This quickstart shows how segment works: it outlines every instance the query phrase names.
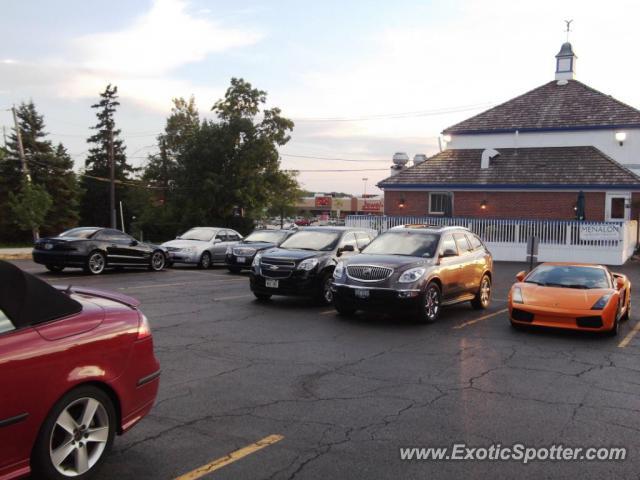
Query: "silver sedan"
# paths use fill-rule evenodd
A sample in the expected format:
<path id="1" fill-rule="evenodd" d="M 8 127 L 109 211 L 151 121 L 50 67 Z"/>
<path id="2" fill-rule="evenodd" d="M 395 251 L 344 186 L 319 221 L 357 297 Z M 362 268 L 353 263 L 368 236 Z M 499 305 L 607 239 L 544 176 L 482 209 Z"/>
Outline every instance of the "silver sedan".
<path id="1" fill-rule="evenodd" d="M 214 264 L 225 264 L 225 253 L 228 247 L 236 244 L 243 239 L 242 235 L 232 229 L 213 227 L 195 227 L 186 232 L 175 239 L 161 244 L 167 249 L 170 264 L 176 263 L 195 264 L 200 268 L 208 268 Z"/>

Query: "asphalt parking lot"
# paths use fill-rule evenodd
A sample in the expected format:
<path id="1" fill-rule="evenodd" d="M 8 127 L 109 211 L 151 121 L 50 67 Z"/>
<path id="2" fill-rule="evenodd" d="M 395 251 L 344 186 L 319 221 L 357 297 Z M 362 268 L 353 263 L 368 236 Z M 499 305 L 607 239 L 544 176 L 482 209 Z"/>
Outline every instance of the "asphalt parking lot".
<path id="1" fill-rule="evenodd" d="M 266 304 L 255 302 L 246 275 L 232 275 L 220 267 L 205 271 L 184 267 L 156 273 L 144 271 L 108 272 L 96 278 L 77 271 L 52 274 L 29 261 L 14 262 L 54 284 L 73 284 L 120 291 L 140 299 L 152 326 L 156 349 L 163 371 L 159 396 L 154 411 L 127 435 L 117 438 L 113 451 L 97 479 L 173 479 L 206 464 L 214 471 L 204 478 L 231 479 L 289 479 L 486 478 L 637 478 L 640 470 L 640 334 L 632 336 L 638 317 L 634 311 L 618 337 L 551 331 L 515 331 L 509 327 L 505 298 L 515 273 L 525 267 L 518 263 L 496 263 L 492 306 L 485 312 L 474 311 L 466 304 L 445 309 L 438 324 L 421 325 L 406 319 L 361 314 L 351 320 L 338 317 L 332 309 L 313 306 L 305 299 L 277 298 Z M 399 447 L 440 447 L 462 442 L 472 446 L 523 444 L 536 447 L 558 444 L 581 447 L 627 446 L 627 459 L 622 462 L 536 462 L 526 465 L 513 461 L 401 461 Z M 224 465 L 210 463 L 246 446 L 248 455 Z M 618 268 L 640 287 L 637 263 Z M 632 303 L 640 306 L 639 289 L 632 289 Z M 254 443 L 272 435 L 269 446 L 255 447 Z"/>

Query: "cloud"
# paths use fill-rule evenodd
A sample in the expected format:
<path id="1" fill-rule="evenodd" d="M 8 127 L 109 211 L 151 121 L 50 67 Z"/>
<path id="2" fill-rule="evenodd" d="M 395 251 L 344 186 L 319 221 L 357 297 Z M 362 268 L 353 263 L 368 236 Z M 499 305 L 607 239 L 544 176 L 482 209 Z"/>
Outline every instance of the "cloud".
<path id="1" fill-rule="evenodd" d="M 121 31 L 85 35 L 74 40 L 73 45 L 84 68 L 117 74 L 144 76 L 164 75 L 183 65 L 201 61 L 208 55 L 254 44 L 263 36 L 259 33 L 242 29 L 223 27 L 212 20 L 194 17 L 187 11 L 188 3 L 182 0 L 156 0 L 149 11 L 133 22 L 131 26 Z"/>

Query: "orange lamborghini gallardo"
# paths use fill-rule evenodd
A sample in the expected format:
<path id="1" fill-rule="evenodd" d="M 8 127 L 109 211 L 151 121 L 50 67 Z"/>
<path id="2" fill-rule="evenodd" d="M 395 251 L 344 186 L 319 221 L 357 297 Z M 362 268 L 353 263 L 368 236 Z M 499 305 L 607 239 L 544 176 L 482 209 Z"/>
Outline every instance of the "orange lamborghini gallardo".
<path id="1" fill-rule="evenodd" d="M 523 271 L 516 275 L 517 282 L 511 288 L 508 300 L 511 325 L 516 328 L 531 325 L 579 330 L 600 331 L 614 335 L 618 333 L 619 322 L 629 318 L 630 310 L 630 295 L 631 283 L 625 275 L 611 272 L 605 266 L 588 264 L 554 263 L 543 263 L 527 274 Z"/>

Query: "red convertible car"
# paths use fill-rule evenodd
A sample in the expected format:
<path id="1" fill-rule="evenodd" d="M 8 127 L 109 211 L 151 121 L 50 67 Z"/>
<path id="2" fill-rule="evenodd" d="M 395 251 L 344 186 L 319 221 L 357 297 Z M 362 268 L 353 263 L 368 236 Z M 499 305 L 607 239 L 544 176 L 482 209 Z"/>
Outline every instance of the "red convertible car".
<path id="1" fill-rule="evenodd" d="M 33 473 L 33 478 L 48 479 L 88 478 L 102 463 L 116 435 L 127 431 L 144 417 L 152 408 L 159 386 L 160 366 L 154 354 L 152 338 L 147 319 L 138 309 L 139 302 L 127 296 L 82 288 L 56 288 L 8 263 L 0 262 L 0 480 L 18 478 Z"/>

